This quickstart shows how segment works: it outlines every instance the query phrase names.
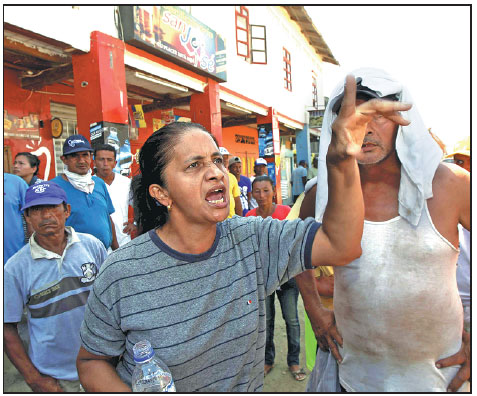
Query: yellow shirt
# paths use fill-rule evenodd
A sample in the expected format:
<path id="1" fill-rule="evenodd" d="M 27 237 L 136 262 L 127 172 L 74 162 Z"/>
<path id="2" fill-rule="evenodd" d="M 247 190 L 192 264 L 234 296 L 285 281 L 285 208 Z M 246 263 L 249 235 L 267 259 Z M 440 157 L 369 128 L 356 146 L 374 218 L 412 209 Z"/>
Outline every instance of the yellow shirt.
<path id="1" fill-rule="evenodd" d="M 232 174 L 228 172 L 229 178 L 229 185 L 230 205 L 230 209 L 229 216 L 226 218 L 231 218 L 235 213 L 235 199 L 236 197 L 240 197 L 240 191 L 236 177 Z"/>

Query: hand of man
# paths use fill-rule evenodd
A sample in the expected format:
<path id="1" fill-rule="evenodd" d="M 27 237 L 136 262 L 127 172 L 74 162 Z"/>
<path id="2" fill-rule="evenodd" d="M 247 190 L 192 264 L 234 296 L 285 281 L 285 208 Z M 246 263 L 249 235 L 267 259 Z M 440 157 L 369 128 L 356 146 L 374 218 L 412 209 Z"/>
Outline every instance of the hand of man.
<path id="1" fill-rule="evenodd" d="M 471 369 L 470 360 L 471 362 L 470 351 L 470 334 L 463 329 L 462 340 L 462 345 L 460 350 L 455 354 L 449 357 L 440 360 L 436 362 L 436 367 L 440 368 L 452 366 L 461 364 L 461 367 L 451 382 L 448 388 L 448 392 L 457 392 L 464 382 L 470 378 Z"/>
<path id="2" fill-rule="evenodd" d="M 137 227 L 132 223 L 126 222 L 122 225 L 125 226 L 123 230 L 123 232 L 129 235 L 131 235 L 131 233 L 135 233 L 137 231 Z"/>
<path id="3" fill-rule="evenodd" d="M 336 344 L 337 342 L 342 348 L 343 340 L 336 326 L 334 312 L 325 308 L 321 307 L 319 315 L 308 315 L 318 343 L 319 348 L 325 351 L 330 350 L 333 355 L 338 362 L 341 363 L 342 359 Z"/>
<path id="4" fill-rule="evenodd" d="M 329 276 L 325 276 L 323 275 L 315 278 L 316 285 L 318 292 L 321 297 L 333 297 L 334 287 L 334 275 Z"/>
<path id="5" fill-rule="evenodd" d="M 405 120 L 399 113 L 399 111 L 405 111 L 410 109 L 413 105 L 400 102 L 387 100 L 373 99 L 356 106 L 356 82 L 354 76 L 348 74 L 346 81 L 341 107 L 338 116 L 332 124 L 332 129 L 333 133 L 327 156 L 327 160 L 332 163 L 340 161 L 350 156 L 355 156 L 360 152 L 363 140 L 367 130 L 367 124 L 371 121 L 373 117 L 381 115 L 395 122 L 400 125 L 408 125 L 409 121 Z"/>
<path id="6" fill-rule="evenodd" d="M 65 392 L 61 387 L 58 380 L 52 377 L 46 375 L 42 375 L 38 377 L 33 381 L 28 383 L 28 384 L 33 391 L 34 392 L 50 393 L 53 392 Z"/>

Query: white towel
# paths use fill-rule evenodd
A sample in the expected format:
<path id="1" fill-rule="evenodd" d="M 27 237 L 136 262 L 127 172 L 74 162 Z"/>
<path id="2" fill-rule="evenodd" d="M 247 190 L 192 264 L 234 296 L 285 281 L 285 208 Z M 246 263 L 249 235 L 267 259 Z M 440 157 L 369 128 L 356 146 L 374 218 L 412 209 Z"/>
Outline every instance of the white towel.
<path id="1" fill-rule="evenodd" d="M 428 131 L 420 116 L 416 106 L 413 102 L 411 96 L 406 88 L 382 70 L 370 68 L 362 68 L 351 72 L 356 78 L 361 77 L 361 84 L 373 90 L 383 97 L 392 94 L 399 94 L 400 101 L 414 104 L 409 111 L 403 113 L 404 118 L 412 122 L 407 126 L 399 126 L 396 141 L 396 151 L 402 165 L 401 170 L 401 178 L 398 198 L 399 204 L 399 214 L 413 225 L 417 225 L 420 217 L 425 200 L 432 197 L 432 181 L 436 170 L 442 157 L 442 151 Z M 334 104 L 341 99 L 344 89 L 344 80 L 336 86 L 332 93 L 324 115 L 320 141 L 318 165 L 318 176 L 307 183 L 306 192 L 318 181 L 316 200 L 315 217 L 320 222 L 327 204 L 328 194 L 326 155 L 331 138 L 331 126 L 336 116 L 331 110 Z"/>

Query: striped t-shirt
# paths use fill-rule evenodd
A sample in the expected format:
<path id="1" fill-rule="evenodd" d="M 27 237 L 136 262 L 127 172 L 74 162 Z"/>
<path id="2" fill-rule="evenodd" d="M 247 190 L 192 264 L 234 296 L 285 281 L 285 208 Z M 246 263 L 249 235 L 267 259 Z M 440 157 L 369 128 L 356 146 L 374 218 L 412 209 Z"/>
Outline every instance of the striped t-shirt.
<path id="1" fill-rule="evenodd" d="M 319 225 L 314 219 L 286 221 L 258 217 L 246 218 L 235 216 L 217 225 L 216 237 L 211 249 L 201 254 L 184 254 L 173 250 L 163 243 L 154 231 L 144 234 L 112 253 L 104 263 L 89 298 L 81 331 L 83 347 L 95 355 L 122 356 L 116 370 L 124 382 L 130 385 L 134 364 L 132 350 L 134 344 L 141 340 L 149 340 L 159 358 L 165 362 L 171 371 L 178 392 L 201 391 L 257 392 L 262 390 L 264 374 L 265 318 L 265 296 L 275 291 L 278 285 L 311 267 L 311 249 L 313 240 Z"/>

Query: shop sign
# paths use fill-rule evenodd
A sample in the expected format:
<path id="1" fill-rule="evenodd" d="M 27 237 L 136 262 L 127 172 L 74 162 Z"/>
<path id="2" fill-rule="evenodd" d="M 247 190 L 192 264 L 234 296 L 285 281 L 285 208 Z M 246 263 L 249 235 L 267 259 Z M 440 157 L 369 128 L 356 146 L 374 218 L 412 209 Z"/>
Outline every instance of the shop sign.
<path id="1" fill-rule="evenodd" d="M 238 143 L 246 144 L 255 145 L 255 138 L 250 136 L 244 135 L 235 134 L 235 142 Z"/>
<path id="2" fill-rule="evenodd" d="M 225 43 L 222 37 L 188 13 L 179 7 L 173 6 L 160 6 L 145 5 L 141 6 L 119 6 L 123 31 L 123 37 L 125 42 L 152 53 L 165 57 L 199 73 L 212 77 L 222 82 L 226 82 L 226 54 Z"/>
<path id="3" fill-rule="evenodd" d="M 7 138 L 32 139 L 40 139 L 39 115 L 35 113 L 31 113 L 27 116 L 20 117 L 10 114 L 4 109 L 4 137 Z"/>

